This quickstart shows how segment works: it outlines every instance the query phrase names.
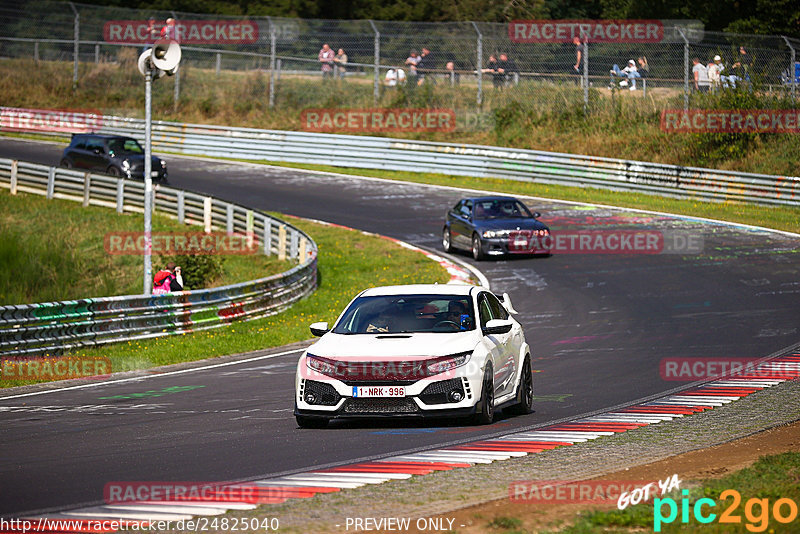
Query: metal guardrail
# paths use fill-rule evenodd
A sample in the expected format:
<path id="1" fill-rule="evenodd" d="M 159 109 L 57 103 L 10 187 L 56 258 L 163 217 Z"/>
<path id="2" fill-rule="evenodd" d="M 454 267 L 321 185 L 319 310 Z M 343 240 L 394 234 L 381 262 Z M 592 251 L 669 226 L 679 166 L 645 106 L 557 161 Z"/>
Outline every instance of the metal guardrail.
<path id="1" fill-rule="evenodd" d="M 177 218 L 180 223 L 201 224 L 208 233 L 213 229 L 239 233 L 252 232 L 257 238 L 264 254 L 298 260 L 298 265 L 288 271 L 268 277 L 218 288 L 194 290 L 151 296 L 145 295 L 108 297 L 23 305 L 0 306 L 0 355 L 22 357 L 60 353 L 67 350 L 133 339 L 142 339 L 193 332 L 219 327 L 233 321 L 255 319 L 278 313 L 315 290 L 317 283 L 317 246 L 307 234 L 289 224 L 256 211 L 218 199 L 160 185 L 155 185 L 153 211 Z M 119 212 L 143 212 L 144 184 L 140 182 L 0 158 L 0 186 L 14 193 L 25 192 L 82 202 L 84 206 L 93 205 L 114 208 Z"/>
<path id="2" fill-rule="evenodd" d="M 694 198 L 702 200 L 751 202 L 761 204 L 800 206 L 800 178 L 716 170 L 618 159 L 499 147 L 402 140 L 389 138 L 238 128 L 154 121 L 152 138 L 155 149 L 191 155 L 332 165 L 360 168 L 426 172 L 486 178 L 497 178 L 581 187 L 587 186 L 621 191 L 638 192 L 678 198 Z M 104 116 L 101 131 L 143 138 L 143 120 Z"/>

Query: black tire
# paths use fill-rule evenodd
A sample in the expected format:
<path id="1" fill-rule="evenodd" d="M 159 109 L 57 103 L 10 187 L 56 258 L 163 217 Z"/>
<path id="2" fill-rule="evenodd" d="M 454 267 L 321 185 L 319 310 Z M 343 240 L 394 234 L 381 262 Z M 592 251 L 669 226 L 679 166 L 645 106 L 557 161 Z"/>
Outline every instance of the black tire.
<path id="1" fill-rule="evenodd" d="M 442 243 L 443 248 L 445 252 L 450 253 L 453 249 L 451 239 L 451 233 L 449 228 L 445 227 L 443 230 Z"/>
<path id="2" fill-rule="evenodd" d="M 106 170 L 106 174 L 111 176 L 118 177 L 122 175 L 121 170 L 114 166 L 108 166 L 110 167 Z"/>
<path id="3" fill-rule="evenodd" d="M 483 379 L 483 384 L 481 398 L 478 404 L 478 410 L 473 417 L 473 423 L 477 425 L 487 425 L 493 422 L 495 413 L 494 406 L 494 395 L 493 372 L 491 365 L 488 365 L 485 371 Z"/>
<path id="4" fill-rule="evenodd" d="M 71 161 L 65 158 L 63 159 L 62 159 L 59 165 L 59 166 L 64 168 L 71 169 L 72 167 L 73 166 Z"/>
<path id="5" fill-rule="evenodd" d="M 472 245 L 471 249 L 473 258 L 477 261 L 483 260 L 485 256 L 483 252 L 481 243 L 480 238 L 476 232 L 472 237 Z"/>
<path id="6" fill-rule="evenodd" d="M 296 421 L 299 427 L 304 428 L 317 428 L 315 429 L 326 428 L 328 425 L 328 419 L 320 417 L 313 417 L 298 415 L 296 415 Z"/>
<path id="7" fill-rule="evenodd" d="M 533 387 L 532 370 L 529 356 L 526 356 L 524 362 L 519 386 L 517 396 L 518 403 L 508 408 L 508 412 L 515 415 L 525 415 L 533 412 Z"/>

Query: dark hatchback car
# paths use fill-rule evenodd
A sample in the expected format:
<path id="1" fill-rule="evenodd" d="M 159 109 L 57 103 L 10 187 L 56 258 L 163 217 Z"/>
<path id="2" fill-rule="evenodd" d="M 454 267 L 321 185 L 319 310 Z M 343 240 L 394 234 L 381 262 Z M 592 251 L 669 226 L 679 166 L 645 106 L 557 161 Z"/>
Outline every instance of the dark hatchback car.
<path id="1" fill-rule="evenodd" d="M 86 134 L 74 134 L 69 146 L 64 150 L 60 164 L 63 167 L 96 171 L 113 176 L 144 179 L 144 150 L 137 140 L 130 137 L 114 135 Z M 168 175 L 166 161 L 151 155 L 152 166 L 151 175 L 154 180 L 160 180 L 166 183 Z"/>
<path id="2" fill-rule="evenodd" d="M 455 248 L 470 250 L 475 260 L 480 260 L 490 256 L 501 256 L 507 254 L 550 254 L 550 228 L 536 219 L 541 215 L 537 212 L 531 213 L 525 205 L 516 198 L 501 196 L 489 196 L 462 199 L 448 211 L 443 230 L 442 242 L 444 250 L 448 252 Z"/>

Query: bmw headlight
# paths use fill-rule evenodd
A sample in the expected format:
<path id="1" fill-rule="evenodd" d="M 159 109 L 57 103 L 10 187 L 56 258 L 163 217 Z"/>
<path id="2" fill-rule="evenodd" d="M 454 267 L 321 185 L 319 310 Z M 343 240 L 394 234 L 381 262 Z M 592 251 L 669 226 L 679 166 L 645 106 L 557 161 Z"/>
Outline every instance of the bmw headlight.
<path id="1" fill-rule="evenodd" d="M 435 375 L 464 365 L 469 361 L 472 351 L 460 353 L 431 359 L 426 362 L 427 372 L 429 376 Z"/>
<path id="2" fill-rule="evenodd" d="M 486 230 L 482 233 L 482 237 L 487 238 L 504 237 L 509 235 L 509 230 Z"/>

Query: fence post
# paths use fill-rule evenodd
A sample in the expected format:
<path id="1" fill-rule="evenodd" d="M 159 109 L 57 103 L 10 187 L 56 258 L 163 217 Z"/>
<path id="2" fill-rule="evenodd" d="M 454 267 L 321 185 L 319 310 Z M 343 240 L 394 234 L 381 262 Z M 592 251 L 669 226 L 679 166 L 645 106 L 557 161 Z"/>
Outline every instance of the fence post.
<path id="1" fill-rule="evenodd" d="M 276 68 L 277 72 L 276 77 L 277 81 L 280 81 L 281 72 L 281 68 L 282 62 L 281 64 L 281 59 L 277 59 L 276 62 Z"/>
<path id="2" fill-rule="evenodd" d="M 39 43 L 37 40 L 34 44 L 34 58 L 36 62 L 39 62 L 40 61 L 39 52 Z"/>
<path id="3" fill-rule="evenodd" d="M 74 35 L 73 64 L 73 89 L 77 89 L 78 77 L 79 49 L 80 19 L 80 16 L 75 6 L 72 2 L 68 2 L 74 14 Z"/>
<path id="4" fill-rule="evenodd" d="M 251 210 L 246 210 L 246 237 L 248 250 L 253 250 L 254 246 L 254 212 Z"/>
<path id="5" fill-rule="evenodd" d="M 589 39 L 587 34 L 583 34 L 584 42 L 583 65 L 583 75 L 582 77 L 583 93 L 584 115 L 588 114 L 589 98 Z"/>
<path id="6" fill-rule="evenodd" d="M 265 256 L 271 256 L 271 226 L 272 220 L 265 217 L 264 220 L 263 240 L 264 252 Z"/>
<path id="7" fill-rule="evenodd" d="M 298 260 L 301 264 L 305 261 L 307 254 L 307 240 L 303 237 L 300 241 L 298 256 Z"/>
<path id="8" fill-rule="evenodd" d="M 791 99 L 793 103 L 795 101 L 796 87 L 797 82 L 796 65 L 796 49 L 792 46 L 790 40 L 785 36 L 780 36 L 783 38 L 790 50 L 790 63 L 788 73 L 789 77 L 791 81 Z"/>
<path id="9" fill-rule="evenodd" d="M 689 95 L 689 42 L 685 35 L 683 31 L 680 27 L 676 27 L 677 30 L 682 38 L 684 42 L 684 111 L 688 111 Z"/>
<path id="10" fill-rule="evenodd" d="M 100 53 L 100 46 L 99 44 L 95 44 L 95 62 L 96 64 L 99 63 Z"/>
<path id="11" fill-rule="evenodd" d="M 118 177 L 117 181 L 116 196 L 116 211 L 120 214 L 124 212 L 124 179 Z"/>
<path id="12" fill-rule="evenodd" d="M 204 229 L 205 233 L 210 233 L 212 226 L 212 197 L 204 197 L 204 211 L 203 215 L 204 219 Z"/>
<path id="13" fill-rule="evenodd" d="M 231 204 L 227 204 L 226 211 L 226 233 L 229 235 L 233 233 L 234 227 L 234 206 Z"/>
<path id="14" fill-rule="evenodd" d="M 286 226 L 282 224 L 279 228 L 278 241 L 278 260 L 286 260 Z"/>
<path id="15" fill-rule="evenodd" d="M 276 74 L 275 70 L 276 64 L 276 34 L 274 25 L 271 17 L 268 17 L 270 36 L 270 76 L 269 99 L 269 108 L 274 108 L 275 98 L 275 92 Z"/>
<path id="16" fill-rule="evenodd" d="M 185 224 L 185 194 L 183 190 L 179 190 L 177 194 L 177 216 L 179 224 Z"/>
<path id="17" fill-rule="evenodd" d="M 290 248 L 289 255 L 290 259 L 297 258 L 298 254 L 298 247 L 299 235 L 297 231 L 293 230 L 291 231 Z"/>
<path id="18" fill-rule="evenodd" d="M 46 194 L 46 199 L 52 199 L 54 195 L 55 168 L 56 167 L 50 167 L 48 171 L 48 180 Z"/>
<path id="19" fill-rule="evenodd" d="M 380 33 L 372 20 L 368 20 L 375 34 L 374 41 L 374 69 L 373 92 L 373 96 L 374 104 L 377 106 L 379 100 L 380 92 L 379 94 L 380 72 Z"/>
<path id="20" fill-rule="evenodd" d="M 473 28 L 477 34 L 477 62 L 476 66 L 477 78 L 477 89 L 476 102 L 478 106 L 482 106 L 482 95 L 483 97 L 482 82 L 483 78 L 482 73 L 482 35 L 476 23 L 472 21 Z"/>
<path id="21" fill-rule="evenodd" d="M 175 71 L 174 78 L 173 108 L 173 113 L 176 113 L 178 108 L 178 103 L 180 95 L 180 88 L 181 70 L 179 66 Z M 178 18 L 174 11 L 171 11 L 172 16 L 175 21 L 175 27 L 177 30 L 178 24 Z M 174 38 L 178 37 L 177 32 Z"/>
<path id="22" fill-rule="evenodd" d="M 18 179 L 18 160 L 13 160 L 11 165 L 10 186 L 10 195 L 17 195 Z"/>
<path id="23" fill-rule="evenodd" d="M 221 65 L 221 55 L 218 51 L 216 54 L 216 63 L 215 67 L 216 75 L 218 76 L 220 75 Z"/>
<path id="24" fill-rule="evenodd" d="M 83 205 L 84 208 L 89 206 L 90 197 L 91 177 L 91 173 L 87 172 L 84 175 Z"/>

